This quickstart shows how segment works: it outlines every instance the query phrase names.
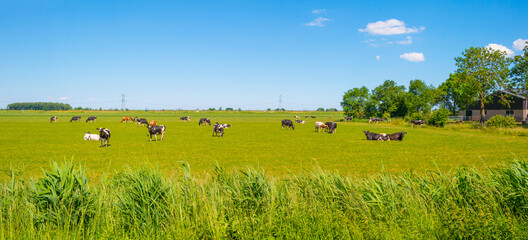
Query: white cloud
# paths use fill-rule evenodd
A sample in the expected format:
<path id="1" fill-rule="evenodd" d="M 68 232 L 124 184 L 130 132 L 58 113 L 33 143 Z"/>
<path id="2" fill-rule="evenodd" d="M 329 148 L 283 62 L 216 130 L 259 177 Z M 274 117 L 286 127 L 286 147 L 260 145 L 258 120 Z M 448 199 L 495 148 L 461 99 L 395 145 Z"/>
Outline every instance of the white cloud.
<path id="1" fill-rule="evenodd" d="M 96 98 L 92 97 L 90 97 L 89 100 L 92 101 L 96 101 Z"/>
<path id="2" fill-rule="evenodd" d="M 523 50 L 526 45 L 527 47 L 526 41 L 527 43 L 528 39 L 518 39 L 513 42 L 513 48 L 517 50 Z"/>
<path id="3" fill-rule="evenodd" d="M 65 100 L 69 100 L 69 97 L 59 97 L 59 100 L 64 101 Z"/>
<path id="4" fill-rule="evenodd" d="M 516 54 L 513 51 L 508 48 L 504 46 L 499 44 L 491 43 L 492 44 L 488 44 L 486 47 L 493 50 L 500 50 L 498 51 L 506 52 L 506 57 L 512 57 Z"/>
<path id="5" fill-rule="evenodd" d="M 319 17 L 317 18 L 312 21 L 308 23 L 305 23 L 306 26 L 314 27 L 313 26 L 321 27 L 325 26 L 324 23 L 325 22 L 330 20 L 327 18 Z"/>
<path id="6" fill-rule="evenodd" d="M 324 13 L 327 11 L 324 9 L 316 9 L 311 11 L 313 12 L 311 13 L 316 14 Z"/>
<path id="7" fill-rule="evenodd" d="M 420 62 L 425 61 L 425 59 L 423 53 L 411 52 L 412 53 L 407 53 L 400 55 L 400 58 L 413 62 Z"/>
<path id="8" fill-rule="evenodd" d="M 398 44 L 406 45 L 408 44 L 412 44 L 412 38 L 411 36 L 407 36 L 406 39 L 407 40 L 397 41 L 395 42 Z"/>
<path id="9" fill-rule="evenodd" d="M 380 55 L 376 56 L 376 58 L 379 62 L 380 59 L 380 56 L 378 56 Z"/>
<path id="10" fill-rule="evenodd" d="M 380 21 L 373 23 L 368 23 L 365 29 L 359 29 L 360 32 L 366 32 L 373 35 L 395 35 L 400 34 L 417 33 L 425 30 L 425 27 L 421 26 L 422 27 L 406 27 L 406 24 L 402 21 L 395 19 L 391 19 L 384 21 Z"/>

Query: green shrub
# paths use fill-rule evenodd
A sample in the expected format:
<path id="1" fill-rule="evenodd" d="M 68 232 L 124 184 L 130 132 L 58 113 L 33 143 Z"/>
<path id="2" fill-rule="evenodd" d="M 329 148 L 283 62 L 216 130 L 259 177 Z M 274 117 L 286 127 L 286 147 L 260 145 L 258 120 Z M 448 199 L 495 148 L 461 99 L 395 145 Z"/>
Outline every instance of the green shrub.
<path id="1" fill-rule="evenodd" d="M 514 117 L 508 116 L 499 115 L 495 115 L 485 122 L 488 127 L 503 128 L 512 128 L 516 126 L 516 123 Z"/>
<path id="2" fill-rule="evenodd" d="M 438 110 L 433 112 L 428 122 L 429 125 L 431 125 L 439 127 L 444 127 L 448 119 L 450 112 L 449 110 L 445 109 L 440 109 Z"/>
<path id="3" fill-rule="evenodd" d="M 58 225 L 73 224 L 85 224 L 93 217 L 95 210 L 95 199 L 88 186 L 88 178 L 85 177 L 85 169 L 80 166 L 77 169 L 72 162 L 67 162 L 59 165 L 55 162 L 50 164 L 50 171 L 44 171 L 45 177 L 40 179 L 35 183 L 30 184 L 29 194 L 29 198 L 35 207 L 33 215 L 35 223 L 53 223 Z"/>
<path id="4" fill-rule="evenodd" d="M 412 114 L 404 117 L 407 122 L 411 122 L 411 120 L 422 120 L 426 121 L 427 120 L 427 116 L 422 112 L 416 112 Z"/>

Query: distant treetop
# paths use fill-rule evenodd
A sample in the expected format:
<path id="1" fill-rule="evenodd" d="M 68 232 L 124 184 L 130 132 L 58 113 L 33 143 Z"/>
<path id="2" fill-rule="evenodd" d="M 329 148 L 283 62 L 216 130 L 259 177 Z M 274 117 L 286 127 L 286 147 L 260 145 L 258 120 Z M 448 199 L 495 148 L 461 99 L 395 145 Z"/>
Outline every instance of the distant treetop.
<path id="1" fill-rule="evenodd" d="M 10 110 L 43 110 L 47 111 L 52 110 L 72 110 L 72 107 L 68 104 L 61 103 L 43 102 L 22 102 L 20 103 L 12 103 L 7 105 L 7 109 Z"/>

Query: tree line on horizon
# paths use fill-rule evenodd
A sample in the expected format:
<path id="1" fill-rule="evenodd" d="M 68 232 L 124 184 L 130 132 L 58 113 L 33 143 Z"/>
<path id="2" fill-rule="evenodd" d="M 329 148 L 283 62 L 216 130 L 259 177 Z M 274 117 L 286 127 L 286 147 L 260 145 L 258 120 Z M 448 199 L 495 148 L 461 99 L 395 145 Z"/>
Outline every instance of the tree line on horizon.
<path id="1" fill-rule="evenodd" d="M 371 90 L 364 86 L 351 89 L 344 93 L 341 104 L 345 115 L 359 118 L 374 117 L 409 117 L 430 114 L 433 109 L 437 108 L 444 111 L 448 111 L 454 115 L 458 115 L 458 111 L 478 102 L 480 106 L 481 124 L 485 118 L 485 106 L 493 96 L 497 96 L 505 107 L 509 108 L 508 96 L 500 93 L 500 90 L 508 90 L 515 93 L 521 94 L 528 89 L 528 44 L 523 50 L 523 54 L 510 58 L 506 57 L 506 52 L 485 47 L 471 47 L 463 52 L 461 56 L 455 58 L 457 70 L 449 75 L 448 79 L 437 87 L 430 85 L 419 79 L 411 80 L 408 89 L 392 80 L 386 80 L 379 86 Z"/>
<path id="2" fill-rule="evenodd" d="M 42 110 L 46 111 L 55 110 L 72 110 L 72 107 L 68 104 L 63 103 L 43 102 L 21 102 L 17 103 L 12 103 L 7 105 L 7 110 Z"/>

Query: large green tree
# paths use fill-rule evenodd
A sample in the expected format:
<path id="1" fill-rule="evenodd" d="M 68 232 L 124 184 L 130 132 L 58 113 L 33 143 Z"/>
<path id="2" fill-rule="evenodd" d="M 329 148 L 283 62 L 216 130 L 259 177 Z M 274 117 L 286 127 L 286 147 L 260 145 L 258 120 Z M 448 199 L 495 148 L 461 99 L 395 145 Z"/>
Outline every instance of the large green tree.
<path id="1" fill-rule="evenodd" d="M 415 80 L 411 80 L 409 85 L 409 89 L 404 98 L 401 110 L 398 115 L 403 115 L 401 116 L 410 115 L 417 112 L 429 113 L 434 105 L 438 103 L 440 99 L 440 92 L 438 89 L 431 85 L 428 86 L 424 81 L 417 79 Z"/>
<path id="2" fill-rule="evenodd" d="M 462 73 L 452 73 L 447 80 L 438 87 L 441 95 L 441 100 L 443 105 L 446 109 L 450 110 L 451 114 L 458 115 L 458 109 L 466 107 L 471 103 L 469 97 L 475 94 L 469 92 L 470 88 L 464 86 L 465 82 L 465 75 Z"/>
<path id="3" fill-rule="evenodd" d="M 489 100 L 494 92 L 506 88 L 509 83 L 508 77 L 510 60 L 506 56 L 506 52 L 491 49 L 487 47 L 472 47 L 465 50 L 462 56 L 455 58 L 457 69 L 457 73 L 463 74 L 464 78 L 464 91 L 471 99 L 480 101 L 480 107 L 481 123 L 484 124 L 485 118 L 485 105 Z"/>
<path id="4" fill-rule="evenodd" d="M 348 116 L 352 116 L 356 118 L 360 118 L 365 117 L 365 109 L 370 97 L 369 90 L 364 86 L 360 88 L 354 88 L 347 91 L 343 96 L 343 100 L 340 105 L 343 107 L 344 115 Z"/>
<path id="5" fill-rule="evenodd" d="M 384 113 L 388 113 L 392 116 L 399 116 L 395 114 L 397 110 L 401 107 L 402 101 L 405 96 L 405 87 L 402 85 L 398 85 L 392 80 L 386 80 L 383 84 L 375 88 L 372 92 L 371 99 L 376 103 L 378 107 L 378 111 L 383 114 Z"/>
<path id="6" fill-rule="evenodd" d="M 528 89 L 528 45 L 526 45 L 523 50 L 525 52 L 521 55 L 515 56 L 514 61 L 514 65 L 511 70 L 510 75 L 511 76 L 514 83 L 520 88 L 526 90 Z"/>

